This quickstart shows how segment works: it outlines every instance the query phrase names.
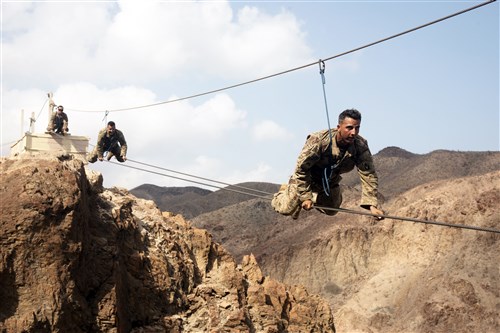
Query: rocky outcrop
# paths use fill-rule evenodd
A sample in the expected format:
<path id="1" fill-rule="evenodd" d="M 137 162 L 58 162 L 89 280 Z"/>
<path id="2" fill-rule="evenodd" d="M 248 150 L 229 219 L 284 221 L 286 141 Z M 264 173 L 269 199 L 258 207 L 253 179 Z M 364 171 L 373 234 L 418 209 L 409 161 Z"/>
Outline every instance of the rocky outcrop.
<path id="1" fill-rule="evenodd" d="M 86 170 L 82 162 L 66 157 L 1 159 L 0 280 L 0 331 L 5 332 L 334 332 L 333 317 L 328 303 L 318 296 L 310 295 L 303 287 L 287 285 L 263 275 L 253 256 L 245 256 L 239 266 L 223 247 L 212 241 L 211 235 L 204 230 L 194 228 L 180 216 L 161 212 L 152 201 L 136 198 L 121 188 L 103 189 L 101 176 Z"/>

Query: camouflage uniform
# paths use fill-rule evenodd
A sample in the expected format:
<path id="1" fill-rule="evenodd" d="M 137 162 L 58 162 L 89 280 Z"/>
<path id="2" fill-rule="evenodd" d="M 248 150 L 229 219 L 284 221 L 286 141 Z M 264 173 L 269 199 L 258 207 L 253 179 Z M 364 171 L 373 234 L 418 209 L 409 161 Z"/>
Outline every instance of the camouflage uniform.
<path id="1" fill-rule="evenodd" d="M 103 158 L 104 152 L 108 152 L 107 158 L 109 161 L 113 155 L 120 162 L 124 162 L 123 157 L 125 157 L 127 152 L 127 144 L 124 137 L 123 133 L 119 130 L 115 129 L 115 132 L 111 136 L 107 133 L 107 129 L 105 128 L 99 132 L 98 136 L 97 143 L 93 151 L 89 155 L 87 159 L 90 163 L 96 162 L 98 158 Z"/>
<path id="2" fill-rule="evenodd" d="M 47 129 L 48 132 L 55 131 L 56 133 L 60 133 L 64 134 L 64 133 L 68 132 L 68 117 L 66 113 L 62 111 L 59 115 L 57 112 L 53 112 L 50 119 L 48 124 Z"/>
<path id="3" fill-rule="evenodd" d="M 344 152 L 338 147 L 335 138 L 337 130 L 332 129 L 332 145 L 330 149 L 330 138 L 329 131 L 325 130 L 313 133 L 308 136 L 305 144 L 298 158 L 294 174 L 290 178 L 288 184 L 282 185 L 279 192 L 275 194 L 272 200 L 272 207 L 279 213 L 297 218 L 301 208 L 301 203 L 308 199 L 313 201 L 314 205 L 335 208 L 339 208 L 342 202 L 342 196 L 339 184 L 342 178 L 340 174 L 349 172 L 356 166 L 361 180 L 362 188 L 362 196 L 360 206 L 367 209 L 371 206 L 377 206 L 377 197 L 378 179 L 375 171 L 371 153 L 366 140 L 358 135 L 350 146 Z M 317 209 L 323 213 L 330 215 L 335 215 L 337 211 Z M 329 181 L 323 185 L 325 177 L 325 171 Z"/>

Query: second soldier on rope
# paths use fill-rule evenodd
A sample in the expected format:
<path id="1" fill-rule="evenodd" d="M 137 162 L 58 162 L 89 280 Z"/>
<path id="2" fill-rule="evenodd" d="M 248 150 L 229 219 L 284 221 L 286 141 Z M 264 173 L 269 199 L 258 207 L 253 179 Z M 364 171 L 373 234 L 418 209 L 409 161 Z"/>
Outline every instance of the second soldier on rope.
<path id="1" fill-rule="evenodd" d="M 127 144 L 123 132 L 117 129 L 114 121 L 109 121 L 106 128 L 102 129 L 98 134 L 97 143 L 93 151 L 88 155 L 87 159 L 89 163 L 93 163 L 98 160 L 103 161 L 105 157 L 108 161 L 114 156 L 120 162 L 126 162 Z"/>

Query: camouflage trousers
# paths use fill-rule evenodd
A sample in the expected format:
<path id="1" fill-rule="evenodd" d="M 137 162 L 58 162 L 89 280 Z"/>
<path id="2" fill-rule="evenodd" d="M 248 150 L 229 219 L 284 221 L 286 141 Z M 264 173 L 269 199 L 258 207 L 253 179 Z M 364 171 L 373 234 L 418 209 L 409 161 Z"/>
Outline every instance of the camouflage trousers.
<path id="1" fill-rule="evenodd" d="M 48 126 L 47 127 L 47 132 L 51 132 L 53 131 L 56 133 L 60 133 L 64 134 L 64 133 L 68 132 L 68 123 L 64 120 L 60 120 L 62 121 L 53 122 L 49 122 Z"/>
<path id="2" fill-rule="evenodd" d="M 275 211 L 283 215 L 289 216 L 291 215 L 294 219 L 298 218 L 301 208 L 302 201 L 301 203 L 297 184 L 283 184 L 280 189 L 279 192 L 274 194 L 271 204 Z M 322 189 L 315 192 L 313 190 L 313 198 L 312 200 L 315 206 L 321 206 L 331 208 L 339 208 L 342 202 L 342 193 L 339 184 L 330 184 L 330 195 L 328 196 Z M 319 211 L 327 215 L 333 215 L 337 214 L 337 211 L 315 208 Z"/>

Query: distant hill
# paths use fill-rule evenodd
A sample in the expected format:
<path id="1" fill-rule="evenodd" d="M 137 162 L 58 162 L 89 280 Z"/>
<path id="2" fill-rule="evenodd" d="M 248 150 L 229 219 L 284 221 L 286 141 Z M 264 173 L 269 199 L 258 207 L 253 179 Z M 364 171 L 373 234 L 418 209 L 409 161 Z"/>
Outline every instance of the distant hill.
<path id="1" fill-rule="evenodd" d="M 204 197 L 213 192 L 208 190 L 192 186 L 184 187 L 162 187 L 151 184 L 143 184 L 131 190 L 130 192 L 137 197 L 155 201 L 155 202 L 162 211 L 167 211 L 174 212 L 178 214 L 182 214 L 185 218 L 191 218 L 210 210 L 207 206 L 207 202 Z"/>
<path id="2" fill-rule="evenodd" d="M 191 186 L 183 188 L 181 187 L 161 187 L 150 184 L 144 184 L 129 191 L 138 197 L 155 201 L 155 202 L 161 210 L 183 215 L 186 219 L 190 219 L 201 214 L 217 210 L 223 207 L 245 201 L 253 198 L 253 196 L 239 193 L 238 192 L 250 193 L 256 196 L 265 196 L 278 190 L 279 186 L 275 184 L 268 183 L 248 182 L 230 186 L 214 192 L 207 190 Z M 254 192 L 248 189 L 254 189 Z"/>
<path id="3" fill-rule="evenodd" d="M 447 179 L 451 179 L 468 176 L 479 175 L 500 169 L 499 161 L 500 157 L 500 152 L 466 152 L 443 150 L 438 150 L 425 154 L 414 154 L 397 147 L 388 147 L 374 155 L 374 161 L 379 178 L 379 191 L 387 199 L 402 193 L 419 185 L 438 180 Z M 356 172 L 343 175 L 343 183 L 350 186 L 359 187 L 359 179 Z"/>

